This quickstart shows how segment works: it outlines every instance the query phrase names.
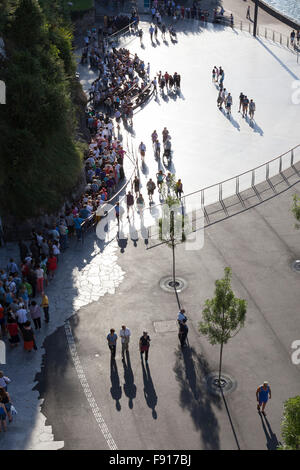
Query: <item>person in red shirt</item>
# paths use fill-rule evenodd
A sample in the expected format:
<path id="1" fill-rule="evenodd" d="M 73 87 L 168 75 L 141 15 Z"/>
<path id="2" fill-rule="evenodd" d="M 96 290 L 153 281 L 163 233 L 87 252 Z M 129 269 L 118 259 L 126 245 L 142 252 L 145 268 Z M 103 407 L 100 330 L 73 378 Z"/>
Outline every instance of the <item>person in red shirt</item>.
<path id="1" fill-rule="evenodd" d="M 5 323 L 4 308 L 0 303 L 0 319 L 1 335 L 4 336 L 5 336 L 6 332 Z"/>
<path id="2" fill-rule="evenodd" d="M 8 322 L 6 328 L 10 336 L 9 342 L 10 342 L 11 347 L 15 347 L 19 345 L 20 339 L 18 332 L 18 326 L 17 322 L 13 317 L 9 317 L 8 320 Z"/>
<path id="3" fill-rule="evenodd" d="M 56 270 L 57 266 L 57 259 L 52 253 L 48 259 L 48 265 L 49 275 L 49 279 L 53 279 L 55 270 Z"/>

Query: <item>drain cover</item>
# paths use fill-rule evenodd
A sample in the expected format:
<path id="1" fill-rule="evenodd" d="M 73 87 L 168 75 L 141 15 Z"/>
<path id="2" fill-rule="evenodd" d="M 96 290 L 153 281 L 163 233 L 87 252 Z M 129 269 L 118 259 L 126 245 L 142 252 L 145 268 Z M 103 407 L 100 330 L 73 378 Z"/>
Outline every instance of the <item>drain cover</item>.
<path id="1" fill-rule="evenodd" d="M 162 278 L 159 283 L 160 286 L 164 291 L 174 293 L 174 284 L 173 277 L 169 276 Z M 186 281 L 182 278 L 176 277 L 175 280 L 175 285 L 177 292 L 181 292 L 183 290 L 187 287 L 187 281 Z"/>
<path id="2" fill-rule="evenodd" d="M 300 273 L 300 260 L 295 260 L 297 261 L 294 261 L 292 265 L 292 269 L 296 272 Z"/>
<path id="3" fill-rule="evenodd" d="M 221 391 L 225 394 L 229 393 L 235 390 L 237 385 L 237 383 L 235 379 L 226 374 L 222 374 L 221 377 L 219 386 L 219 373 L 217 372 L 212 372 L 205 378 L 207 387 L 208 387 L 211 392 L 216 393 L 221 393 Z"/>

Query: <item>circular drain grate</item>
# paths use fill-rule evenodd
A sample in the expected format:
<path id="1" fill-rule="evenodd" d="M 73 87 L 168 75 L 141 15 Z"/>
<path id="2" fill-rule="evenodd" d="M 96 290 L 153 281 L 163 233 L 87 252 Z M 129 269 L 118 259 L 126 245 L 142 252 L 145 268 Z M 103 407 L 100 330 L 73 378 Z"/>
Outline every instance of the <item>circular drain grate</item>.
<path id="1" fill-rule="evenodd" d="M 222 374 L 220 382 L 221 382 L 221 388 L 219 385 L 219 373 L 217 372 L 212 372 L 212 373 L 208 375 L 205 379 L 206 380 L 206 384 L 210 391 L 214 393 L 219 393 L 223 392 L 224 395 L 230 393 L 236 389 L 237 383 L 235 379 L 226 374 Z"/>
<path id="2" fill-rule="evenodd" d="M 170 275 L 166 277 L 162 278 L 159 283 L 160 286 L 164 291 L 174 293 L 174 284 L 173 279 Z M 175 285 L 177 292 L 181 292 L 183 290 L 187 287 L 187 283 L 184 279 L 177 277 L 175 279 Z"/>
<path id="3" fill-rule="evenodd" d="M 292 269 L 296 272 L 300 273 L 300 260 L 295 260 L 297 261 L 294 261 L 292 265 Z"/>

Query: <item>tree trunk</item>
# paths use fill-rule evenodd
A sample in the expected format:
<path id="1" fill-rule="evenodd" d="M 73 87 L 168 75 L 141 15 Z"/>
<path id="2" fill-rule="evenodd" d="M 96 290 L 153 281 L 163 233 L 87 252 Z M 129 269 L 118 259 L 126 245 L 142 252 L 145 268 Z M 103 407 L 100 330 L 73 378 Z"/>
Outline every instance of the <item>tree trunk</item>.
<path id="1" fill-rule="evenodd" d="M 223 346 L 223 340 L 221 343 L 220 351 L 219 368 L 219 375 L 218 382 L 220 388 L 221 386 L 221 378 L 222 362 Z"/>

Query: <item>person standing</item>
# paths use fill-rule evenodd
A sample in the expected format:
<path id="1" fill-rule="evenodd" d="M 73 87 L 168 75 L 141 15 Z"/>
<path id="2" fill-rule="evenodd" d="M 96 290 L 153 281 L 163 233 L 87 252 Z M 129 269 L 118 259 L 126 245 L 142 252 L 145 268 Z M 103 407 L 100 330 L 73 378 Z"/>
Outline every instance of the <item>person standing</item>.
<path id="1" fill-rule="evenodd" d="M 35 270 L 37 278 L 37 291 L 39 292 L 43 292 L 44 275 L 44 271 L 41 267 L 40 264 L 38 264 L 36 270 Z"/>
<path id="2" fill-rule="evenodd" d="M 162 187 L 164 180 L 166 177 L 165 173 L 164 175 L 161 169 L 156 175 L 157 179 L 157 183 L 158 191 L 159 192 L 161 193 L 162 189 Z"/>
<path id="3" fill-rule="evenodd" d="M 151 42 L 153 42 L 153 37 L 154 29 L 151 23 L 149 30 L 150 36 L 151 38 Z"/>
<path id="4" fill-rule="evenodd" d="M 146 146 L 141 140 L 141 142 L 138 148 L 141 156 L 142 164 L 144 164 L 144 159 L 146 150 Z"/>
<path id="5" fill-rule="evenodd" d="M 255 113 L 256 107 L 255 102 L 251 98 L 249 105 L 249 115 L 251 120 L 253 120 L 254 116 L 254 111 Z"/>
<path id="6" fill-rule="evenodd" d="M 31 353 L 32 349 L 37 349 L 35 342 L 35 340 L 33 330 L 32 330 L 30 321 L 28 321 L 23 325 L 22 332 L 24 343 L 24 350 L 25 350 Z"/>
<path id="7" fill-rule="evenodd" d="M 269 385 L 267 381 L 263 381 L 265 382 L 257 388 L 256 394 L 256 398 L 258 403 L 257 405 L 257 409 L 260 413 L 260 409 L 262 406 L 262 410 L 261 410 L 263 415 L 266 416 L 266 414 L 264 410 L 269 398 L 271 399 L 271 390 Z"/>
<path id="8" fill-rule="evenodd" d="M 121 341 L 122 349 L 122 357 L 124 358 L 125 351 L 127 351 L 128 353 L 129 344 L 131 333 L 129 329 L 124 325 L 122 325 L 120 332 Z"/>
<path id="9" fill-rule="evenodd" d="M 45 321 L 47 323 L 49 323 L 49 302 L 48 297 L 43 291 L 42 298 L 41 307 L 43 308 Z"/>
<path id="10" fill-rule="evenodd" d="M 0 387 L 0 404 L 4 405 L 7 412 L 7 416 L 10 423 L 12 422 L 11 407 L 12 405 L 9 394 L 8 393 L 5 389 Z"/>
<path id="11" fill-rule="evenodd" d="M 243 92 L 241 92 L 239 96 L 239 111 L 238 111 L 239 113 L 241 109 L 243 104 L 244 96 Z"/>
<path id="12" fill-rule="evenodd" d="M 179 331 L 178 335 L 181 345 L 182 348 L 186 346 L 186 341 L 188 333 L 188 327 L 186 323 L 186 321 L 188 320 L 184 319 L 179 323 Z"/>
<path id="13" fill-rule="evenodd" d="M 7 429 L 6 423 L 7 413 L 6 408 L 4 404 L 0 403 L 0 431 L 1 433 L 2 431 L 1 427 L 2 428 L 5 433 Z"/>
<path id="14" fill-rule="evenodd" d="M 127 217 L 129 220 L 129 216 L 130 210 L 131 210 L 134 216 L 134 197 L 129 190 L 126 197 L 127 211 Z"/>
<path id="15" fill-rule="evenodd" d="M 249 100 L 247 96 L 245 95 L 243 99 L 242 105 L 243 107 L 243 117 L 247 117 L 248 111 Z"/>
<path id="16" fill-rule="evenodd" d="M 185 320 L 186 322 L 187 318 L 185 314 L 185 309 L 181 309 L 179 313 L 178 312 L 177 320 L 179 324 L 184 320 Z"/>
<path id="17" fill-rule="evenodd" d="M 108 345 L 111 352 L 111 358 L 114 359 L 115 359 L 116 351 L 117 335 L 114 329 L 110 329 L 110 333 L 107 336 Z"/>
<path id="18" fill-rule="evenodd" d="M 41 313 L 39 305 L 37 305 L 36 301 L 32 300 L 31 304 L 29 309 L 30 315 L 34 323 L 36 331 L 41 329 Z"/>
<path id="19" fill-rule="evenodd" d="M 181 199 L 181 195 L 183 192 L 183 186 L 181 180 L 182 179 L 178 179 L 177 183 L 176 181 L 175 189 L 176 197 L 180 199 Z"/>
<path id="20" fill-rule="evenodd" d="M 148 362 L 148 356 L 149 352 L 150 344 L 151 339 L 146 331 L 144 331 L 142 336 L 140 337 L 139 346 L 140 350 L 141 360 L 143 360 L 143 354 L 145 351 L 145 361 Z"/>
<path id="21" fill-rule="evenodd" d="M 294 46 L 295 38 L 296 34 L 294 30 L 293 30 L 290 35 L 291 46 Z"/>
<path id="22" fill-rule="evenodd" d="M 19 335 L 18 332 L 18 325 L 16 320 L 11 316 L 9 316 L 8 320 L 7 325 L 6 327 L 10 337 L 9 341 L 12 348 L 15 347 L 17 347 L 20 341 Z M 1 382 L 1 378 L 0 380 Z M 1 387 L 1 383 L 0 385 Z"/>
<path id="23" fill-rule="evenodd" d="M 226 99 L 226 106 L 227 114 L 230 115 L 231 113 L 231 107 L 233 102 L 232 101 L 232 97 L 230 93 L 229 93 Z"/>
<path id="24" fill-rule="evenodd" d="M 136 197 L 137 197 L 140 191 L 140 180 L 137 175 L 136 175 L 133 181 L 134 191 L 136 195 Z"/>

